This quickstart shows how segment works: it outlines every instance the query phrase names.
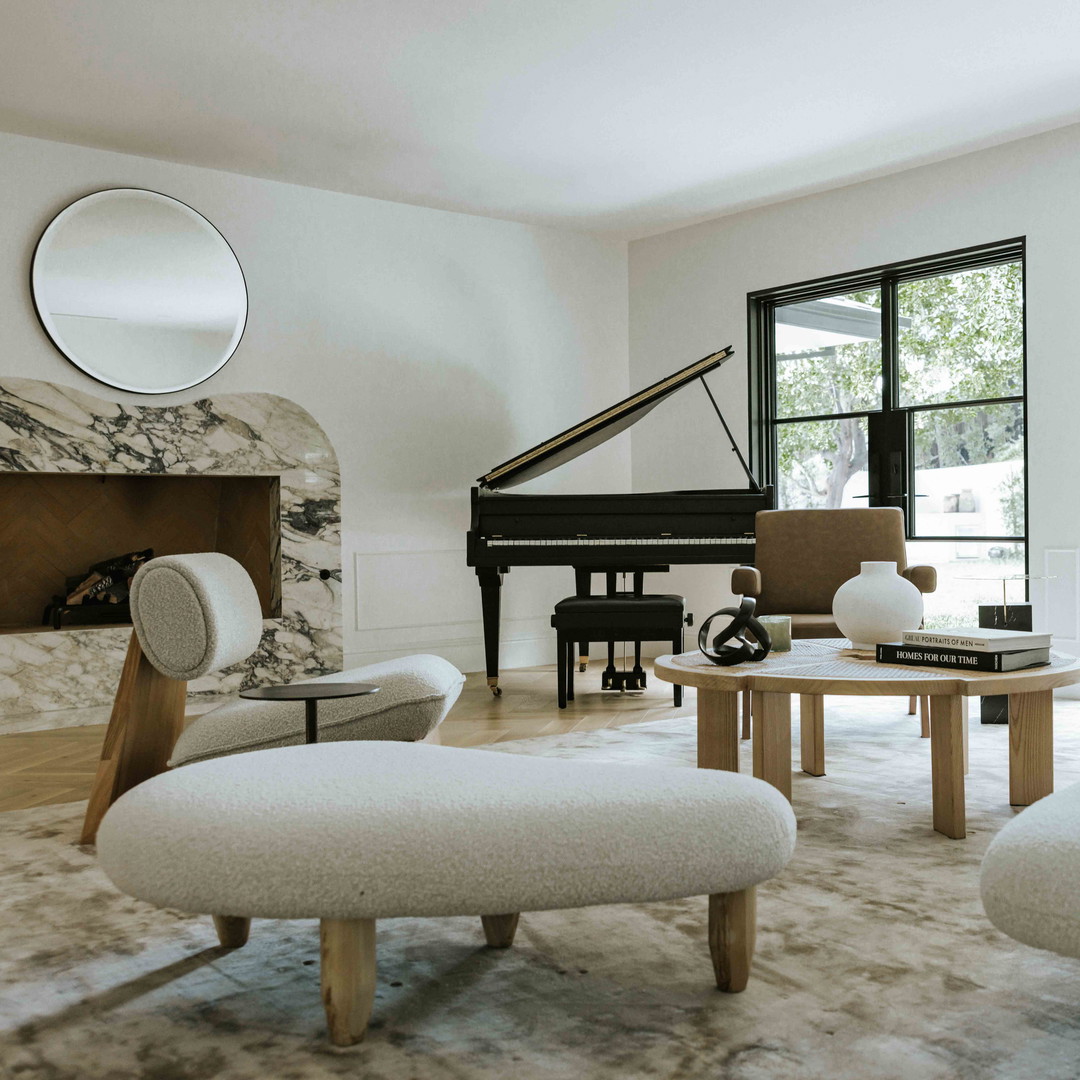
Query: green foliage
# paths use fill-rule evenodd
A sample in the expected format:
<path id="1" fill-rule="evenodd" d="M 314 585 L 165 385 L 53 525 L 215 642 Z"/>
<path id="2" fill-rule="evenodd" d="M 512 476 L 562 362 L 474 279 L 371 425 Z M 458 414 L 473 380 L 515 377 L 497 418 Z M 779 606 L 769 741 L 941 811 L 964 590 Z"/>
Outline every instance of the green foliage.
<path id="1" fill-rule="evenodd" d="M 901 405 L 944 403 L 1010 396 L 1022 393 L 1022 280 L 1019 262 L 902 283 L 899 288 Z M 879 341 L 845 343 L 803 355 L 777 356 L 777 416 L 781 418 L 872 411 L 880 408 L 882 360 Z M 777 425 L 781 505 L 837 507 L 850 478 L 867 466 L 866 426 L 863 417 L 840 420 Z M 915 456 L 917 468 L 936 468 L 1014 459 L 1023 453 L 1022 410 L 1016 405 L 959 408 L 917 415 Z M 847 298 L 880 309 L 879 290 L 848 294 Z"/>
<path id="2" fill-rule="evenodd" d="M 1018 402 L 992 405 L 963 407 L 921 412 L 915 415 L 914 464 L 917 469 L 947 468 L 1019 459 L 1023 454 L 1023 408 Z"/>
<path id="3" fill-rule="evenodd" d="M 1022 394 L 1023 302 L 1021 264 L 1012 263 L 904 283 L 899 288 L 899 315 L 911 323 L 899 334 L 901 387 L 900 405 L 985 399 Z"/>

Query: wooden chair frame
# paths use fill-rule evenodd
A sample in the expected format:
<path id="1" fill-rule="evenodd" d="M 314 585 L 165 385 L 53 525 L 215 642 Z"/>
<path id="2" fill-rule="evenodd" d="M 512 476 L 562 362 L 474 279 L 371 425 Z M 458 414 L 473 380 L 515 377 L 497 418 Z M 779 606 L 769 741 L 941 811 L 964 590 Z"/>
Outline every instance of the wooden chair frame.
<path id="1" fill-rule="evenodd" d="M 93 845 L 101 821 L 110 805 L 130 788 L 166 770 L 168 760 L 184 725 L 188 683 L 165 676 L 148 660 L 133 630 L 120 678 L 83 826 L 80 843 Z"/>

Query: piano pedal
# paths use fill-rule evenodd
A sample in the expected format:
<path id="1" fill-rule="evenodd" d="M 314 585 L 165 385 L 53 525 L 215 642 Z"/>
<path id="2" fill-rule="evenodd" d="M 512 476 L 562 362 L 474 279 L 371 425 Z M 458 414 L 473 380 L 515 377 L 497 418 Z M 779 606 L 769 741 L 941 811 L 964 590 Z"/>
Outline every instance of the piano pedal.
<path id="1" fill-rule="evenodd" d="M 644 672 L 637 673 L 632 671 L 616 671 L 610 673 L 606 672 L 602 681 L 602 689 L 622 692 L 633 691 L 640 691 L 645 689 L 645 677 Z"/>

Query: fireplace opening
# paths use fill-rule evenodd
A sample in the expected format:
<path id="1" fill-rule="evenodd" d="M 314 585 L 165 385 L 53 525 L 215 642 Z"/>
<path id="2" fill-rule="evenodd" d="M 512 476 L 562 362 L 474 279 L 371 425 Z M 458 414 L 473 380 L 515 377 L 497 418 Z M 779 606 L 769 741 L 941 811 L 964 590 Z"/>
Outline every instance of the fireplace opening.
<path id="1" fill-rule="evenodd" d="M 0 474 L 0 633 L 23 633 L 53 629 L 43 623 L 43 613 L 55 595 L 64 593 L 67 579 L 86 575 L 88 567 L 125 552 L 153 549 L 155 556 L 217 550 L 236 559 L 247 569 L 257 589 L 265 619 L 281 615 L 280 482 L 277 476 L 195 475 L 116 475 L 18 472 Z M 131 625 L 125 608 L 116 610 L 114 621 L 103 611 L 97 626 Z M 64 625 L 62 629 L 87 628 Z"/>

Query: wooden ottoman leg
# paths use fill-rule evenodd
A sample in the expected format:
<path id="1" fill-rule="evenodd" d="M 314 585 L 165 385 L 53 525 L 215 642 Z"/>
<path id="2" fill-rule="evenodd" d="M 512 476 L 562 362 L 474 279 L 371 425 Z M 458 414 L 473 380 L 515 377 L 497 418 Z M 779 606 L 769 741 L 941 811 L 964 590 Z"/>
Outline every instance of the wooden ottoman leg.
<path id="1" fill-rule="evenodd" d="M 917 698 L 914 694 L 908 697 L 908 715 L 915 715 L 917 711 Z"/>
<path id="2" fill-rule="evenodd" d="M 1009 740 L 1010 804 L 1022 806 L 1030 805 L 1053 792 L 1053 692 L 1049 690 L 1009 695 Z"/>
<path id="3" fill-rule="evenodd" d="M 960 839 L 966 837 L 965 788 L 963 761 L 962 707 L 960 696 L 936 695 L 930 698 L 933 822 L 935 830 L 951 838 Z"/>
<path id="4" fill-rule="evenodd" d="M 739 772 L 739 753 L 737 720 L 738 692 L 711 690 L 703 687 L 698 689 L 697 704 L 697 730 L 698 740 L 697 763 L 699 768 L 708 768 L 735 772 Z"/>
<path id="5" fill-rule="evenodd" d="M 824 696 L 819 694 L 809 695 L 800 695 L 801 759 L 801 770 L 811 776 L 825 776 L 824 725 Z"/>
<path id="6" fill-rule="evenodd" d="M 250 931 L 251 919 L 246 917 L 220 916 L 214 915 L 213 920 L 221 946 L 228 948 L 241 948 L 247 943 Z"/>
<path id="7" fill-rule="evenodd" d="M 739 892 L 709 895 L 709 943 L 718 989 L 735 994 L 745 989 L 750 973 L 756 937 L 756 895 L 754 887 Z"/>
<path id="8" fill-rule="evenodd" d="M 375 951 L 375 919 L 344 920 L 324 919 L 320 923 L 321 989 L 331 1041 L 340 1046 L 354 1045 L 363 1039 L 374 1001 L 376 964 Z"/>
<path id="9" fill-rule="evenodd" d="M 753 691 L 752 697 L 753 745 L 753 775 L 773 785 L 790 801 L 792 792 L 791 773 L 791 706 L 790 695 L 786 693 Z"/>
<path id="10" fill-rule="evenodd" d="M 752 693 L 747 690 L 742 692 L 742 724 L 741 739 L 746 740 L 751 739 L 752 698 Z"/>
<path id="11" fill-rule="evenodd" d="M 927 696 L 919 696 L 919 706 L 921 725 L 921 730 L 920 737 L 928 739 L 931 735 L 931 721 L 930 698 Z"/>
<path id="12" fill-rule="evenodd" d="M 512 945 L 520 917 L 519 913 L 487 915 L 481 917 L 482 924 L 488 946 L 494 948 L 505 948 Z"/>

